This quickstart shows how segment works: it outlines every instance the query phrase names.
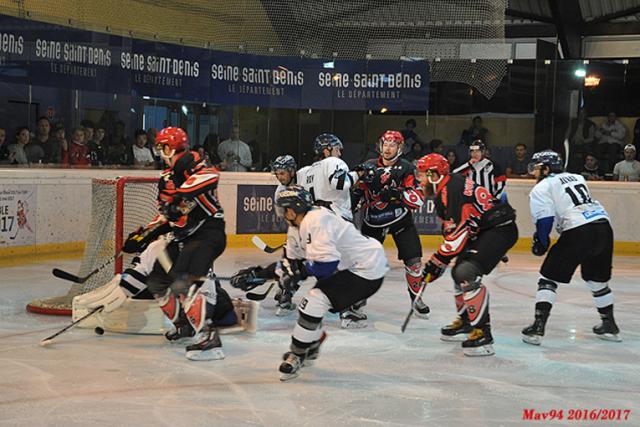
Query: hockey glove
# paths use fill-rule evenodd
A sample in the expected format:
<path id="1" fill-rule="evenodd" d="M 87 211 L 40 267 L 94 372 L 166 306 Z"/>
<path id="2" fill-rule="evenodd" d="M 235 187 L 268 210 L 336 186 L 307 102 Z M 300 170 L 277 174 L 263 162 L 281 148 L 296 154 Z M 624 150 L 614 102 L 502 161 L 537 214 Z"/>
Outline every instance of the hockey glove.
<path id="1" fill-rule="evenodd" d="M 230 278 L 230 283 L 234 288 L 238 288 L 246 292 L 251 290 L 265 283 L 266 279 L 257 277 L 256 274 L 262 270 L 262 267 L 258 266 L 254 266 L 246 269 L 241 270 Z"/>
<path id="2" fill-rule="evenodd" d="M 442 276 L 446 270 L 447 265 L 434 256 L 432 256 L 430 260 L 425 264 L 424 272 L 424 276 L 430 275 L 430 279 L 429 282 L 433 282 Z"/>
<path id="3" fill-rule="evenodd" d="M 384 202 L 398 201 L 402 199 L 402 190 L 396 187 L 385 186 L 380 193 L 380 200 Z"/>
<path id="4" fill-rule="evenodd" d="M 122 247 L 121 251 L 129 254 L 142 252 L 149 242 L 144 242 L 144 238 L 143 233 L 144 231 L 143 227 L 139 227 L 138 229 L 129 234 Z"/>
<path id="5" fill-rule="evenodd" d="M 537 233 L 534 233 L 532 241 L 532 246 L 531 250 L 533 255 L 538 256 L 543 256 L 547 252 L 549 244 L 546 245 L 538 238 Z M 548 243 L 548 238 L 547 241 Z"/>
<path id="6" fill-rule="evenodd" d="M 370 184 L 376 181 L 377 173 L 377 169 L 375 165 L 370 163 L 365 162 L 360 164 L 355 167 L 355 170 L 358 174 L 359 180 L 366 184 Z"/>

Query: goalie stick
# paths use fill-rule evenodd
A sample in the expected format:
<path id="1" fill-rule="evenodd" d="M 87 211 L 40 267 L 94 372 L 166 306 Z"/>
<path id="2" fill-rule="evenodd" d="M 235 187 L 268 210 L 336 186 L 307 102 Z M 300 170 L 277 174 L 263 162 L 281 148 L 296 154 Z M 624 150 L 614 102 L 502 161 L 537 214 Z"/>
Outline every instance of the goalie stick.
<path id="1" fill-rule="evenodd" d="M 105 306 L 98 306 L 85 315 L 69 324 L 62 329 L 40 341 L 40 346 L 45 346 L 49 344 L 57 337 L 78 324 L 89 317 L 103 310 Z"/>
<path id="2" fill-rule="evenodd" d="M 404 321 L 400 328 L 400 332 L 404 333 L 413 314 L 415 310 L 417 302 L 420 299 L 430 280 L 431 276 L 429 273 L 425 278 L 424 283 L 416 296 L 411 304 L 411 308 Z M 391 333 L 398 333 L 397 326 L 382 321 L 378 321 L 374 323 L 375 328 L 381 331 Z"/>
<path id="3" fill-rule="evenodd" d="M 81 277 L 75 275 L 60 269 L 56 268 L 52 269 L 52 274 L 56 277 L 66 280 L 81 284 L 86 282 L 88 279 L 108 266 L 119 257 L 121 256 L 122 252 L 118 251 L 115 256 L 111 257 L 104 263 L 89 273 L 88 275 Z"/>
<path id="4" fill-rule="evenodd" d="M 267 253 L 273 253 L 277 251 L 285 246 L 285 243 L 282 244 L 275 247 L 272 247 L 266 244 L 259 236 L 255 235 L 254 235 L 251 240 L 254 245 L 261 250 Z"/>

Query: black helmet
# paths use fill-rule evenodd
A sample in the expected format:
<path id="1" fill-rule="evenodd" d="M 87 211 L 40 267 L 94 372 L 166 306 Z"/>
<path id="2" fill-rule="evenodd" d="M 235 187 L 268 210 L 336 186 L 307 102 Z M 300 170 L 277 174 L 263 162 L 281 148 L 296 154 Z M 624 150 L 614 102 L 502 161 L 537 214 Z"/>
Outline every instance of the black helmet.
<path id="1" fill-rule="evenodd" d="M 333 134 L 328 133 L 324 133 L 316 137 L 313 144 L 313 149 L 316 155 L 318 155 L 322 153 L 324 149 L 332 149 L 333 147 L 337 147 L 343 150 L 343 145 L 339 138 Z"/>
<path id="2" fill-rule="evenodd" d="M 536 153 L 533 155 L 531 161 L 528 165 L 528 170 L 529 174 L 532 174 L 535 168 L 539 166 L 547 166 L 551 172 L 555 172 L 556 173 L 564 171 L 562 160 L 559 154 L 554 151 L 550 150 L 545 150 Z"/>
<path id="3" fill-rule="evenodd" d="M 275 173 L 278 170 L 286 170 L 294 172 L 294 174 L 297 169 L 297 165 L 295 159 L 290 155 L 283 155 L 276 158 L 271 164 L 271 171 Z"/>
<path id="4" fill-rule="evenodd" d="M 281 208 L 291 208 L 297 213 L 303 213 L 307 212 L 313 208 L 314 204 L 312 195 L 301 186 L 297 185 L 287 187 L 285 190 L 278 193 L 276 200 L 276 205 Z"/>

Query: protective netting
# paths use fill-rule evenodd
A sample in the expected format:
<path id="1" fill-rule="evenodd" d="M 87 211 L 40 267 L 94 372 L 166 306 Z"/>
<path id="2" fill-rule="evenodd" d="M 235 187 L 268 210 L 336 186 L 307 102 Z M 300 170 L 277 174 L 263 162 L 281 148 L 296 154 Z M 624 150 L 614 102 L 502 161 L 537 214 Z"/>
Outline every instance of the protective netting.
<path id="1" fill-rule="evenodd" d="M 126 1 L 62 0 L 39 1 L 0 0 L 3 13 L 28 18 L 128 36 L 228 51 L 275 55 L 347 59 L 398 59 L 404 56 L 428 59 L 431 63 L 432 81 L 454 81 L 470 84 L 487 97 L 493 96 L 506 72 L 506 60 L 510 55 L 509 47 L 504 42 L 506 0 L 243 0 L 130 0 Z"/>
<path id="2" fill-rule="evenodd" d="M 131 263 L 134 255 L 122 254 L 122 262 L 115 262 L 114 257 L 119 246 L 127 235 L 139 227 L 148 223 L 157 213 L 156 203 L 157 197 L 157 178 L 126 177 L 113 180 L 105 180 L 93 179 L 92 184 L 92 196 L 91 219 L 82 262 L 77 275 L 83 277 L 102 265 L 109 264 L 82 284 L 73 284 L 66 295 L 32 301 L 27 307 L 28 311 L 50 314 L 71 314 L 71 306 L 73 297 L 90 291 L 106 283 L 119 271 Z"/>

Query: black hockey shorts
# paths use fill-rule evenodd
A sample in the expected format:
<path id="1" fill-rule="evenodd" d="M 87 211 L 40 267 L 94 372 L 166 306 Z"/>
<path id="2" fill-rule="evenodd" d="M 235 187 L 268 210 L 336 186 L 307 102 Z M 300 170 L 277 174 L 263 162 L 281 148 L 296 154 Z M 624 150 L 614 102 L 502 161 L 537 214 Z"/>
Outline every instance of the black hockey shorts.
<path id="1" fill-rule="evenodd" d="M 508 224 L 481 232 L 476 239 L 468 243 L 463 253 L 456 259 L 456 264 L 466 261 L 471 261 L 480 266 L 483 274 L 489 274 L 498 264 L 502 258 L 517 241 L 518 237 L 518 230 L 515 221 Z"/>
<path id="2" fill-rule="evenodd" d="M 416 226 L 415 226 L 411 212 L 408 212 L 402 219 L 386 227 L 372 227 L 363 222 L 361 232 L 365 236 L 371 237 L 383 243 L 387 234 L 390 233 L 398 249 L 398 260 L 408 260 L 414 258 L 422 258 L 422 250 L 421 243 Z"/>
<path id="3" fill-rule="evenodd" d="M 377 292 L 383 283 L 383 278 L 372 280 L 363 278 L 347 270 L 343 270 L 325 279 L 318 280 L 315 287 L 321 290 L 328 298 L 331 303 L 333 312 L 340 312 L 360 301 L 368 298 Z"/>
<path id="4" fill-rule="evenodd" d="M 147 281 L 149 288 L 153 294 L 163 294 L 170 285 L 177 279 L 186 275 L 199 276 L 206 276 L 213 267 L 214 260 L 221 255 L 226 246 L 226 235 L 224 229 L 224 221 L 217 219 L 211 219 L 206 222 L 192 235 L 179 242 L 173 241 L 167 245 L 166 251 L 173 264 L 168 274 L 157 260 Z"/>
<path id="5" fill-rule="evenodd" d="M 540 274 L 550 280 L 561 283 L 569 283 L 578 265 L 581 265 L 581 276 L 586 281 L 607 282 L 611 278 L 613 247 L 613 231 L 608 220 L 599 220 L 563 232 L 557 242 L 550 249 L 540 269 Z"/>

